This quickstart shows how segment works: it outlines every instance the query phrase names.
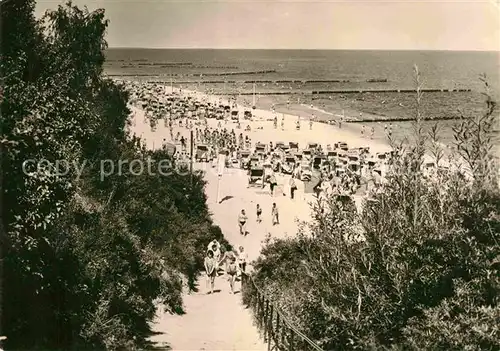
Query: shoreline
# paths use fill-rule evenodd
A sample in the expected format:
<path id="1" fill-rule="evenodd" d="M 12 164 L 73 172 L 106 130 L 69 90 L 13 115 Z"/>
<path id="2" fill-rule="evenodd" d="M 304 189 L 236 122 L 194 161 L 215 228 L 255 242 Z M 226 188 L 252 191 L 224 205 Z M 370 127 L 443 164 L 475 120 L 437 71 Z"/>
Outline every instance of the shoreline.
<path id="1" fill-rule="evenodd" d="M 275 105 L 275 114 L 270 109 L 265 109 L 262 103 L 256 102 L 256 109 L 252 109 L 247 106 L 241 98 L 237 98 L 236 102 L 239 111 L 251 110 L 254 117 L 253 121 L 241 120 L 241 129 L 243 132 L 246 125 L 250 124 L 252 128 L 251 134 L 258 134 L 262 137 L 257 142 L 270 142 L 283 141 L 285 142 L 299 140 L 299 146 L 303 146 L 309 142 L 318 142 L 325 146 L 340 141 L 344 141 L 351 147 L 362 147 L 369 146 L 371 152 L 386 152 L 391 150 L 387 138 L 379 133 L 375 135 L 374 139 L 361 136 L 361 126 L 347 123 L 342 123 L 342 129 L 334 125 L 318 122 L 317 119 L 323 114 L 330 114 L 329 112 L 312 109 L 316 113 L 312 113 L 309 106 L 298 105 L 300 109 L 304 113 L 297 113 L 297 104 L 290 103 L 290 110 L 283 106 Z M 163 85 L 169 93 L 182 91 L 181 94 L 190 95 L 195 97 L 200 100 L 213 101 L 220 101 L 227 102 L 227 98 L 194 90 L 174 87 L 172 91 L 168 85 Z M 301 130 L 295 130 L 295 122 L 297 118 L 301 118 Z M 278 118 L 278 128 L 274 129 L 272 120 L 276 114 Z M 313 114 L 316 120 L 313 123 L 312 130 L 309 129 L 309 119 Z M 285 131 L 281 130 L 280 123 L 283 116 L 285 120 Z M 289 137 L 289 140 L 279 138 L 275 135 L 281 135 Z M 266 129 L 256 129 L 252 124 L 257 125 Z M 223 126 L 233 125 L 233 123 L 229 122 Z M 365 131 L 368 136 L 368 129 Z"/>

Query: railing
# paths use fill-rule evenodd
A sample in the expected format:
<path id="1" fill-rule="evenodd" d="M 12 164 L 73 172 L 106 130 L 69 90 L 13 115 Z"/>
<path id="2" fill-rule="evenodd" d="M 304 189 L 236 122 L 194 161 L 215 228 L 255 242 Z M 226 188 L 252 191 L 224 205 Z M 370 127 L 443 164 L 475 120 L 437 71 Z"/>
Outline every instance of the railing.
<path id="1" fill-rule="evenodd" d="M 242 281 L 242 290 L 244 301 L 253 311 L 256 318 L 258 328 L 264 335 L 264 341 L 268 346 L 268 351 L 324 351 L 315 342 L 310 339 L 295 327 L 281 309 L 272 302 L 269 298 L 257 285 L 252 277 L 244 272 L 241 277 Z M 255 293 L 248 295 L 248 289 L 253 289 Z"/>

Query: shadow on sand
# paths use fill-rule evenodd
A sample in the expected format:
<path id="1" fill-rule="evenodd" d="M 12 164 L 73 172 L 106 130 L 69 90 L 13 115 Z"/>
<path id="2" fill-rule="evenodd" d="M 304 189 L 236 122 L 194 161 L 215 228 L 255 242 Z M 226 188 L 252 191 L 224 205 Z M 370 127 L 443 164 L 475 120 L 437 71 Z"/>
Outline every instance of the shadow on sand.
<path id="1" fill-rule="evenodd" d="M 155 342 L 147 340 L 153 336 L 165 334 L 161 332 L 159 332 L 149 331 L 144 334 L 146 340 L 142 345 L 141 349 L 145 350 L 156 351 L 171 351 L 172 349 L 168 343 L 164 342 Z"/>
<path id="2" fill-rule="evenodd" d="M 233 198 L 233 196 L 229 195 L 224 197 L 220 200 L 219 204 L 227 200 L 231 200 L 229 199 Z"/>

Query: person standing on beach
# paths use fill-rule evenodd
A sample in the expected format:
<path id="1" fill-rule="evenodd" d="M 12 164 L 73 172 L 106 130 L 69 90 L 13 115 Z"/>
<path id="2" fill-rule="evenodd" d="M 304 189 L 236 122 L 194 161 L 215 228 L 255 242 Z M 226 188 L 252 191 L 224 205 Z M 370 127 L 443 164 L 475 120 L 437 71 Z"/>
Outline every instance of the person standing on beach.
<path id="1" fill-rule="evenodd" d="M 257 219 L 257 223 L 261 223 L 262 221 L 261 217 L 262 213 L 262 208 L 261 210 L 260 204 L 257 204 L 256 211 Z"/>
<path id="2" fill-rule="evenodd" d="M 312 130 L 313 122 L 314 115 L 310 118 L 309 122 L 310 130 Z"/>
<path id="3" fill-rule="evenodd" d="M 204 266 L 206 271 L 207 277 L 207 285 L 210 284 L 210 290 L 211 291 L 206 294 L 212 294 L 214 289 L 215 282 L 215 278 L 217 274 L 216 269 L 216 260 L 215 262 L 213 251 L 209 250 L 208 249 L 207 255 L 205 258 L 204 262 Z"/>
<path id="4" fill-rule="evenodd" d="M 241 212 L 238 217 L 238 221 L 240 232 L 240 234 L 245 236 L 247 235 L 246 226 L 247 217 L 243 208 L 241 211 Z"/>
<path id="5" fill-rule="evenodd" d="M 277 184 L 276 178 L 274 174 L 273 173 L 270 177 L 269 181 L 270 185 L 270 190 L 271 196 L 274 196 L 274 189 Z"/>
<path id="6" fill-rule="evenodd" d="M 274 204 L 273 202 L 272 209 L 272 222 L 273 226 L 279 224 L 279 216 L 278 209 L 275 202 Z"/>
<path id="7" fill-rule="evenodd" d="M 289 185 L 290 185 L 290 195 L 291 199 L 294 199 L 294 194 L 297 189 L 297 188 L 294 177 L 292 174 Z"/>
<path id="8" fill-rule="evenodd" d="M 186 149 L 186 144 L 184 136 L 182 136 L 180 140 L 181 146 L 183 151 L 184 150 Z"/>
<path id="9" fill-rule="evenodd" d="M 362 125 L 361 133 L 361 137 L 364 137 L 365 131 L 365 125 Z"/>
<path id="10" fill-rule="evenodd" d="M 283 132 L 284 130 L 284 114 L 282 117 L 281 124 L 281 128 Z"/>
<path id="11" fill-rule="evenodd" d="M 370 139 L 372 139 L 373 140 L 375 132 L 375 130 L 373 126 L 371 128 L 371 134 Z"/>

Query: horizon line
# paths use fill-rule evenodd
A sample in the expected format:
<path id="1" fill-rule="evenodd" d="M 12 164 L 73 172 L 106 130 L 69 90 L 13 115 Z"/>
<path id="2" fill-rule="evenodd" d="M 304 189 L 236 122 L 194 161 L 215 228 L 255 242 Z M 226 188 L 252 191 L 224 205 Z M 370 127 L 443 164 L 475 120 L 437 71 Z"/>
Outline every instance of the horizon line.
<path id="1" fill-rule="evenodd" d="M 263 50 L 300 51 L 370 51 L 426 51 L 449 52 L 481 52 L 500 53 L 500 48 L 497 50 L 463 49 L 389 49 L 384 49 L 370 48 L 366 49 L 360 48 L 355 49 L 353 48 L 313 48 L 315 49 L 307 48 L 249 48 L 227 47 L 225 48 L 215 47 L 146 47 L 124 46 L 110 46 L 106 49 L 136 49 L 159 50 L 260 50 L 265 51 Z"/>

